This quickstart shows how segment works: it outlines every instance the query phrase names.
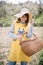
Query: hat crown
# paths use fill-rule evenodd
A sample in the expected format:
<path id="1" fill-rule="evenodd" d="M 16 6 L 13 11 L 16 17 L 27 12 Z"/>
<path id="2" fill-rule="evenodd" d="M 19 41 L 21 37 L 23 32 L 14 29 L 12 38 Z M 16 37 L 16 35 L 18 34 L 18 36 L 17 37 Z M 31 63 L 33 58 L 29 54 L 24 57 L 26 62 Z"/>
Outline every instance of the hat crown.
<path id="1" fill-rule="evenodd" d="M 21 13 L 25 13 L 23 14 L 28 13 L 29 13 L 28 9 L 27 8 L 23 8 L 22 10 L 21 8 Z"/>
<path id="2" fill-rule="evenodd" d="M 15 16 L 19 18 L 23 16 L 24 14 L 29 13 L 28 9 L 26 8 L 22 8 L 20 12 L 21 13 L 19 13 L 13 16 Z"/>

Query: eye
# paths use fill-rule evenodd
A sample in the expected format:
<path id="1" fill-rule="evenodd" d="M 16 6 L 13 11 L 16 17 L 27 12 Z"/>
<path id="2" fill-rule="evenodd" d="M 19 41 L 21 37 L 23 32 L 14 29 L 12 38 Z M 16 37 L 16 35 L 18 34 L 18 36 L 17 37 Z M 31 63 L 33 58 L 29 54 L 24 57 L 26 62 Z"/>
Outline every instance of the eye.
<path id="1" fill-rule="evenodd" d="M 19 29 L 20 29 L 20 28 L 19 27 Z"/>
<path id="2" fill-rule="evenodd" d="M 24 29 L 23 28 L 23 30 L 24 30 Z"/>

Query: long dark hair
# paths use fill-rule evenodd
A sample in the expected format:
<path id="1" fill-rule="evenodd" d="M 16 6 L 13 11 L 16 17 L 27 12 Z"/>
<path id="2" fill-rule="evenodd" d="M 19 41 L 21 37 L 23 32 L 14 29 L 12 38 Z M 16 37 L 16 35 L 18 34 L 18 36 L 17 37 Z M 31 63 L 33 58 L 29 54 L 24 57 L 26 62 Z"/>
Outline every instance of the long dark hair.
<path id="1" fill-rule="evenodd" d="M 27 13 L 23 15 L 27 16 L 27 20 L 25 21 L 26 27 L 28 25 L 29 21 L 29 14 Z M 21 21 L 20 17 L 19 19 L 18 17 L 17 23 L 20 23 Z"/>

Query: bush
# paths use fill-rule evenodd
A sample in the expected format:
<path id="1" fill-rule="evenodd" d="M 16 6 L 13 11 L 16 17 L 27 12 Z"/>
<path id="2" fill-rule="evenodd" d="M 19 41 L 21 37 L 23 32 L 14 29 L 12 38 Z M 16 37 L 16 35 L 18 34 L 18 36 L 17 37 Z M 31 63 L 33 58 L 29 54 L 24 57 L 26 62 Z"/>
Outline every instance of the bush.
<path id="1" fill-rule="evenodd" d="M 39 65 L 43 65 L 43 56 L 39 61 Z"/>
<path id="2" fill-rule="evenodd" d="M 0 65 L 4 65 L 4 62 L 2 61 L 0 61 Z"/>
<path id="3" fill-rule="evenodd" d="M 7 23 L 2 26 L 6 27 L 9 27 L 11 25 Z"/>
<path id="4" fill-rule="evenodd" d="M 0 23 L 0 27 L 3 27 L 3 23 Z"/>
<path id="5" fill-rule="evenodd" d="M 41 27 L 39 26 L 43 27 L 43 23 L 34 23 L 34 26 L 38 26 Z"/>
<path id="6" fill-rule="evenodd" d="M 39 56 L 39 65 L 43 65 L 43 50 L 42 50 Z"/>

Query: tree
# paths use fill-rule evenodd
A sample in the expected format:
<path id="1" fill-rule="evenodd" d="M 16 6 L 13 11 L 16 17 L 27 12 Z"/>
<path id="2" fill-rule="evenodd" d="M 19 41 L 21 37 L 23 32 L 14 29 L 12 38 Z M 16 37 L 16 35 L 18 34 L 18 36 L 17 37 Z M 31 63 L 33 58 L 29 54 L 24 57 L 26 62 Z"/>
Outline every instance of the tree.
<path id="1" fill-rule="evenodd" d="M 42 1 L 43 0 L 39 0 L 39 14 L 43 13 L 42 12 L 42 7 L 41 9 Z"/>

